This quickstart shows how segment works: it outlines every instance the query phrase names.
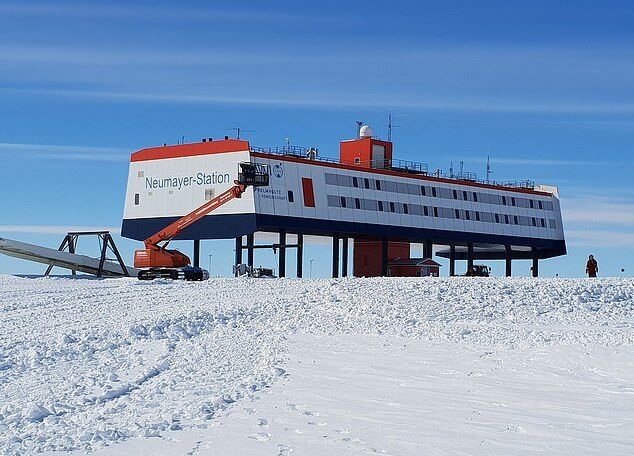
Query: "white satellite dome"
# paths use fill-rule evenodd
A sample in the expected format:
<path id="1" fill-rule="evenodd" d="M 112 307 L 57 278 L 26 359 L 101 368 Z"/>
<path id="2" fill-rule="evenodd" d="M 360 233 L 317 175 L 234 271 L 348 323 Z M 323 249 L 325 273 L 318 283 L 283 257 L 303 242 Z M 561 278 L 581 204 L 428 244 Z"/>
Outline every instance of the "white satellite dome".
<path id="1" fill-rule="evenodd" d="M 361 125 L 359 132 L 359 136 L 360 138 L 369 137 L 373 137 L 374 134 L 372 128 L 368 125 L 363 125 L 362 127 Z"/>

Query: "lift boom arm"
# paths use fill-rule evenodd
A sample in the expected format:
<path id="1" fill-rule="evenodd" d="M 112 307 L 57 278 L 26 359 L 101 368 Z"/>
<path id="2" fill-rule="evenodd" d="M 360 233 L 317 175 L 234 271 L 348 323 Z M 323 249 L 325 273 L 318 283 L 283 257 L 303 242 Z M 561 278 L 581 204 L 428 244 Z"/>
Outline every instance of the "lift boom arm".
<path id="1" fill-rule="evenodd" d="M 167 247 L 170 241 L 177 236 L 184 230 L 204 217 L 211 212 L 235 198 L 240 198 L 248 186 L 259 187 L 269 185 L 268 166 L 249 162 L 239 163 L 240 169 L 238 177 L 233 186 L 218 196 L 205 203 L 188 214 L 180 218 L 144 241 L 145 249 L 135 251 L 134 262 L 136 268 L 149 268 L 150 270 L 140 271 L 139 278 L 150 280 L 157 277 L 178 277 L 183 271 L 173 268 L 183 268 L 191 264 L 188 256 L 176 250 L 168 250 Z M 189 272 L 183 277 L 187 280 L 205 280 L 209 277 L 207 272 L 198 268 L 197 272 L 193 273 Z M 194 274 L 195 278 L 187 278 Z"/>
<path id="2" fill-rule="evenodd" d="M 216 209 L 235 198 L 240 198 L 246 189 L 247 186 L 236 181 L 235 185 L 191 212 L 177 220 L 165 228 L 151 236 L 144 241 L 146 249 L 159 250 L 165 249 L 170 241 L 185 229 L 211 212 Z M 165 245 L 159 246 L 158 243 L 165 241 Z"/>

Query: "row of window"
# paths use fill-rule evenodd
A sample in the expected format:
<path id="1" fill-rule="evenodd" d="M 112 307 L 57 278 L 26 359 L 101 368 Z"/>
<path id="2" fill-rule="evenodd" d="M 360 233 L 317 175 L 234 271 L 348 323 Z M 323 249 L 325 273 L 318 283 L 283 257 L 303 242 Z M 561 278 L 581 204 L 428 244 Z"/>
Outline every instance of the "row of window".
<path id="1" fill-rule="evenodd" d="M 554 219 L 549 219 L 516 215 L 485 212 L 433 206 L 428 206 L 390 201 L 372 200 L 357 198 L 332 195 L 328 195 L 328 206 L 335 207 L 373 211 L 397 213 L 412 215 L 454 219 L 472 221 L 547 228 L 556 229 L 556 222 Z"/>
<path id="2" fill-rule="evenodd" d="M 325 176 L 326 184 L 347 187 L 360 188 L 390 192 L 468 201 L 536 209 L 554 211 L 554 205 L 552 201 L 548 201 L 514 196 L 509 197 L 495 193 L 470 191 L 453 189 L 442 187 L 420 185 L 403 182 L 390 181 L 366 178 L 362 178 L 342 174 L 326 173 Z"/>

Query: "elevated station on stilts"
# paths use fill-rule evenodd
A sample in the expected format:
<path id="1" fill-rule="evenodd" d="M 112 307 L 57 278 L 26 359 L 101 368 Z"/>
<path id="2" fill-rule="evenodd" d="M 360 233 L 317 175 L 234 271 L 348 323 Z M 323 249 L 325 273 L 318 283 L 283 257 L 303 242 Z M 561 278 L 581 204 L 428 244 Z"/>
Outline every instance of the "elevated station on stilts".
<path id="1" fill-rule="evenodd" d="M 449 275 L 456 275 L 455 260 L 466 260 L 468 268 L 477 260 L 506 260 L 506 275 L 511 275 L 513 260 L 524 259 L 533 260 L 532 275 L 538 276 L 539 260 L 564 255 L 566 248 L 557 188 L 527 181 L 509 182 L 480 181 L 472 173 L 429 171 L 426 164 L 393 158 L 393 143 L 376 138 L 369 127 L 362 126 L 355 139 L 340 142 L 339 159 L 321 158 L 316 150 L 289 145 L 271 148 L 254 147 L 241 139 L 204 140 L 198 143 L 147 148 L 131 154 L 122 236 L 139 240 L 145 239 L 233 185 L 239 162 L 267 164 L 271 173 L 268 187 L 248 188 L 244 194 L 185 229 L 175 238 L 194 242 L 194 267 L 200 264 L 200 241 L 207 239 L 235 239 L 235 264 L 254 265 L 255 250 L 266 248 L 279 251 L 278 277 L 286 277 L 286 250 L 297 249 L 296 276 L 303 276 L 303 245 L 305 236 L 326 236 L 332 239 L 332 277 L 345 276 L 349 270 L 349 242 L 353 244 L 352 272 L 356 276 L 385 276 L 391 273 L 421 269 L 401 267 L 390 269 L 389 264 L 423 264 L 410 257 L 410 244 L 423 244 L 423 260 L 432 258 L 435 249 L 438 256 L 450 259 Z M 255 244 L 255 232 L 275 233 L 278 241 L 261 245 Z"/>

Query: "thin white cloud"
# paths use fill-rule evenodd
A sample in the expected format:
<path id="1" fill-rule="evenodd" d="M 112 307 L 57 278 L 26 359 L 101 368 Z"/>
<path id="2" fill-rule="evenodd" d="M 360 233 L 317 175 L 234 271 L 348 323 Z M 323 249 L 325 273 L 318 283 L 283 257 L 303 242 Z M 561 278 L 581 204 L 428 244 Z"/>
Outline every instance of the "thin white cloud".
<path id="1" fill-rule="evenodd" d="M 43 160 L 70 160 L 93 161 L 129 161 L 130 149 L 109 147 L 66 145 L 36 144 L 17 143 L 0 143 L 0 154 L 10 154 L 24 158 Z"/>
<path id="2" fill-rule="evenodd" d="M 587 196 L 579 198 L 563 198 L 561 202 L 564 223 L 585 224 L 589 226 L 603 226 L 607 225 L 625 227 L 630 227 L 634 232 L 634 203 L 627 200 L 613 198 L 593 196 Z"/>
<path id="3" fill-rule="evenodd" d="M 82 231 L 109 231 L 114 234 L 120 234 L 120 227 L 109 227 L 87 226 L 69 226 L 47 225 L 0 225 L 0 233 L 47 234 L 65 234 L 69 232 Z"/>
<path id="4" fill-rule="evenodd" d="M 181 48 L 164 48 L 138 47 L 134 49 L 91 44 L 55 45 L 45 42 L 35 44 L 5 43 L 0 46 L 0 59 L 20 61 L 81 63 L 144 64 L 158 63 L 162 64 L 211 63 L 221 62 L 277 65 L 281 62 L 305 63 L 312 64 L 317 57 L 321 63 L 334 64 L 344 67 L 356 68 L 360 65 L 397 65 L 416 69 L 425 68 L 424 78 L 430 74 L 446 76 L 447 72 L 483 72 L 490 77 L 496 78 L 496 70 L 507 69 L 510 64 L 525 76 L 526 69 L 536 73 L 546 72 L 549 77 L 557 69 L 565 75 L 583 73 L 590 73 L 595 81 L 597 69 L 605 78 L 611 70 L 621 76 L 633 74 L 634 64 L 628 61 L 632 56 L 630 49 L 600 48 L 595 49 L 511 46 L 502 48 L 494 46 L 419 46 L 403 45 L 400 50 L 375 50 L 370 60 L 353 45 L 324 43 L 317 39 L 316 43 L 284 43 L 276 45 L 276 52 L 270 53 L 270 43 L 254 43 L 247 48 L 241 47 L 221 50 L 217 47 Z"/>
<path id="5" fill-rule="evenodd" d="M 624 248 L 634 246 L 634 200 L 630 198 L 589 194 L 574 198 L 562 198 L 561 203 L 563 220 L 567 242 L 571 246 Z"/>
<path id="6" fill-rule="evenodd" d="M 566 230 L 567 243 L 571 246 L 596 247 L 609 247 L 618 248 L 634 246 L 634 232 L 618 232 L 607 230 Z"/>
<path id="7" fill-rule="evenodd" d="M 124 91 L 21 88 L 1 87 L 0 92 L 7 95 L 32 95 L 123 102 L 140 102 L 190 104 L 230 104 L 305 107 L 379 108 L 384 110 L 389 103 L 389 97 L 385 96 L 351 95 L 341 96 L 334 93 L 330 96 L 317 96 L 313 93 L 300 92 L 283 97 L 268 97 L 255 95 L 238 97 L 214 95 L 204 93 L 196 94 L 148 93 Z M 398 99 L 392 97 L 391 107 L 398 108 L 467 111 L 520 113 L 593 113 L 634 114 L 634 103 L 599 103 L 591 104 L 581 103 L 547 102 L 542 103 L 524 100 L 493 101 L 485 98 L 475 99 L 455 99 L 424 97 L 413 97 Z"/>
<path id="8" fill-rule="evenodd" d="M 0 61 L 8 63 L 66 64 L 90 66 L 97 65 L 148 67 L 182 65 L 206 65 L 210 66 L 227 65 L 273 65 L 288 62 L 289 55 L 272 55 L 261 52 L 250 52 L 246 53 L 232 52 L 211 52 L 207 50 L 195 51 L 185 50 L 147 49 L 143 50 L 113 49 L 97 47 L 86 48 L 57 46 L 53 47 L 45 44 L 39 45 L 6 45 L 0 46 Z M 311 58 L 305 55 L 304 59 L 307 63 Z M 291 58 L 295 60 L 303 56 L 298 55 Z"/>
<path id="9" fill-rule="evenodd" d="M 634 128 L 634 120 L 610 119 L 578 119 L 574 120 L 561 120 L 558 122 L 571 125 L 580 125 L 586 127 L 607 128 L 605 129 L 614 128 L 621 128 L 625 129 Z"/>
<path id="10" fill-rule="evenodd" d="M 550 159 L 535 159 L 494 157 L 494 163 L 508 165 L 527 165 L 550 166 L 585 166 L 606 165 L 610 165 L 613 163 L 607 163 L 603 161 L 572 160 Z"/>
<path id="11" fill-rule="evenodd" d="M 613 166 L 615 162 L 598 161 L 559 159 L 527 158 L 502 157 L 492 156 L 491 161 L 492 167 L 497 164 L 504 165 L 552 166 Z M 462 159 L 466 162 L 483 164 L 486 163 L 486 159 L 471 157 Z M 485 155 L 492 155 L 490 154 L 482 154 Z"/>
<path id="12" fill-rule="evenodd" d="M 113 2 L 94 3 L 84 2 L 5 2 L 0 5 L 0 13 L 7 15 L 66 17 L 80 17 L 132 19 L 139 20 L 165 20 L 172 21 L 183 20 L 200 22 L 205 21 L 224 21 L 255 22 L 268 21 L 285 22 L 298 20 L 304 16 L 282 12 L 276 12 L 256 10 L 234 10 L 204 7 L 196 8 L 189 8 L 176 3 L 174 7 L 165 7 L 154 5 L 143 6 L 131 4 L 117 4 Z"/>

